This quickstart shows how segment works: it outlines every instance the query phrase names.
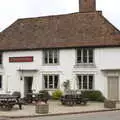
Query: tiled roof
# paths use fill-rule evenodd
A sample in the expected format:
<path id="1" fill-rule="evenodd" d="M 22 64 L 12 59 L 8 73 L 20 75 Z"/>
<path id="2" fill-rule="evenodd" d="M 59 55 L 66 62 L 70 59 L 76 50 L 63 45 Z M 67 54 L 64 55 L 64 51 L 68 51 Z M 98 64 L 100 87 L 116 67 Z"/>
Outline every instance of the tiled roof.
<path id="1" fill-rule="evenodd" d="M 90 12 L 86 13 L 77 13 L 62 15 L 33 18 L 29 18 L 21 19 L 18 20 L 9 27 L 2 32 L 0 36 L 0 50 L 27 50 L 31 49 L 52 48 L 60 48 L 79 47 L 93 47 L 100 46 L 98 47 L 113 46 L 120 46 L 120 40 L 117 36 L 117 40 L 115 36 L 115 35 L 120 33 L 115 27 L 111 24 L 98 12 Z"/>

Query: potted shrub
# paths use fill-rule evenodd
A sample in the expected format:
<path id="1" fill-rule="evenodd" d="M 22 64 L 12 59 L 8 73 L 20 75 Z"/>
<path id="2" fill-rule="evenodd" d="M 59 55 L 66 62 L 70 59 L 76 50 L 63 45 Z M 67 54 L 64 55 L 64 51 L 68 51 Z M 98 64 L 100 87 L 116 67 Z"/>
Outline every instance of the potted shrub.
<path id="1" fill-rule="evenodd" d="M 36 109 L 36 113 L 43 114 L 47 114 L 49 111 L 49 106 L 47 102 L 50 97 L 49 93 L 47 93 L 49 92 L 45 90 L 41 90 L 40 92 L 39 90 L 39 93 L 37 97 L 37 100 L 35 108 Z"/>

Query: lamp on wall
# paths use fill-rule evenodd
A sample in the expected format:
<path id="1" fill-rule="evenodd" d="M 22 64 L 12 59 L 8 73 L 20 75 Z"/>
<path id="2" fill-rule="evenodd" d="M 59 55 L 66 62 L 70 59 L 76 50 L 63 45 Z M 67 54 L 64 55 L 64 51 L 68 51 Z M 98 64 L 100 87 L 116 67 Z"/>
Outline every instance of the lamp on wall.
<path id="1" fill-rule="evenodd" d="M 22 76 L 20 76 L 20 80 L 22 80 Z"/>
<path id="2" fill-rule="evenodd" d="M 19 71 L 21 72 L 20 76 L 20 80 L 23 80 L 23 69 L 22 71 L 21 67 L 19 67 Z"/>
<path id="3" fill-rule="evenodd" d="M 20 80 L 23 80 L 23 70 L 21 68 L 21 75 Z"/>

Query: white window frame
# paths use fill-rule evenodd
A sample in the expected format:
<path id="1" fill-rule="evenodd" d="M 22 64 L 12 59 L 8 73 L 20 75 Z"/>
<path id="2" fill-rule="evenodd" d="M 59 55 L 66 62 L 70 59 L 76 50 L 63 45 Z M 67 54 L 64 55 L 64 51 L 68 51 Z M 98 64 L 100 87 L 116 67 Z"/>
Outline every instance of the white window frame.
<path id="1" fill-rule="evenodd" d="M 60 79 L 59 81 L 60 78 L 58 74 L 43 74 L 43 89 L 53 90 L 51 89 L 55 90 L 53 89 L 59 89 L 59 83 Z M 52 82 L 52 88 L 49 87 L 49 76 L 52 76 L 53 80 L 52 79 L 53 84 Z M 59 77 L 58 78 L 58 81 L 57 88 L 55 88 L 55 76 Z M 47 76 L 47 88 L 45 88 L 45 81 L 44 76 Z"/>
<path id="2" fill-rule="evenodd" d="M 93 64 L 94 62 L 94 49 L 90 48 L 77 48 L 76 51 L 76 63 L 79 64 Z M 84 50 L 87 50 L 87 62 L 84 62 L 84 55 L 83 54 Z M 93 53 L 92 58 L 92 62 L 89 61 L 90 57 L 91 57 L 89 53 L 89 52 L 91 49 Z M 80 49 L 81 52 L 81 56 L 78 56 L 78 52 Z M 78 57 L 81 57 L 81 62 L 78 62 Z"/>
<path id="3" fill-rule="evenodd" d="M 48 64 L 46 65 L 51 64 L 59 64 L 59 50 L 57 49 L 46 49 L 48 50 L 43 50 L 43 64 Z M 52 58 L 52 62 L 51 63 L 49 57 L 50 55 L 50 51 L 52 55 L 51 60 Z M 47 53 L 47 61 L 46 63 L 45 57 L 45 53 Z M 57 60 L 57 62 L 55 62 L 55 57 Z M 56 53 L 58 55 L 55 55 L 55 51 Z"/>
<path id="4" fill-rule="evenodd" d="M 78 76 L 81 76 L 81 90 L 93 90 L 94 88 L 94 74 L 79 74 L 75 75 L 77 76 L 77 88 L 80 89 Z M 83 76 L 87 76 L 87 88 L 85 88 L 87 89 L 83 88 Z M 93 76 L 92 85 L 92 89 L 89 89 L 90 85 L 89 87 L 89 83 L 90 79 L 89 81 L 89 76 Z"/>

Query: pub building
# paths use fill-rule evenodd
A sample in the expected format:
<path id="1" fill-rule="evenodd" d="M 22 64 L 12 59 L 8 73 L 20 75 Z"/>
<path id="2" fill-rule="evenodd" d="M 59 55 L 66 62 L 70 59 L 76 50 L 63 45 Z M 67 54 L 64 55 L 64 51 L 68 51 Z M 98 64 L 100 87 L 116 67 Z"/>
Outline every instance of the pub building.
<path id="1" fill-rule="evenodd" d="M 64 81 L 69 80 L 70 82 L 71 89 L 80 90 L 98 90 L 102 92 L 105 97 L 111 99 L 120 100 L 120 61 L 120 31 L 106 19 L 103 15 L 102 11 L 96 11 L 96 0 L 79 0 L 79 12 L 67 14 L 48 16 L 43 17 L 27 18 L 19 19 L 7 28 L 0 33 L 0 93 L 11 93 L 15 91 L 20 91 L 23 98 L 29 91 L 38 92 L 41 90 L 46 90 L 51 93 L 57 89 L 64 90 L 63 83 Z"/>

